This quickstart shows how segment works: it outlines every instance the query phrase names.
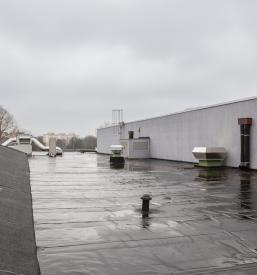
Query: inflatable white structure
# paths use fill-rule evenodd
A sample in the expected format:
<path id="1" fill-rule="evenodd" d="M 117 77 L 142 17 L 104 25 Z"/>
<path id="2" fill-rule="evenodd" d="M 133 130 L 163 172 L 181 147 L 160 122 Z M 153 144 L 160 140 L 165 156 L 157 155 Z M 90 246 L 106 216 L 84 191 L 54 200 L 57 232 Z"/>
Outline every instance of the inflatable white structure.
<path id="1" fill-rule="evenodd" d="M 14 149 L 25 153 L 28 155 L 32 155 L 32 144 L 33 144 L 42 151 L 50 152 L 49 151 L 49 147 L 44 145 L 35 138 L 31 136 L 27 135 L 19 135 L 19 136 L 11 138 L 2 143 L 2 146 L 7 146 Z M 63 152 L 61 148 L 60 147 L 56 147 L 56 155 L 62 155 Z"/>

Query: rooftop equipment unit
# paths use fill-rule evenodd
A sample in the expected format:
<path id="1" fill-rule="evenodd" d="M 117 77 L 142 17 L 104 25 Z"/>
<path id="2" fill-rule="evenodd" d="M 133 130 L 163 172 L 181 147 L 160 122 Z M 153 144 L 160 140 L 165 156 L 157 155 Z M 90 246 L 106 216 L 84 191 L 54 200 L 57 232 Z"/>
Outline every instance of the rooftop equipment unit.
<path id="1" fill-rule="evenodd" d="M 195 147 L 192 152 L 195 158 L 199 160 L 199 166 L 204 167 L 219 167 L 223 166 L 224 161 L 226 157 L 226 149 L 222 147 Z"/>
<path id="2" fill-rule="evenodd" d="M 31 144 L 32 142 L 31 141 L 31 137 L 29 136 L 18 136 L 18 139 L 17 137 L 18 144 Z"/>
<path id="3" fill-rule="evenodd" d="M 56 144 L 56 139 L 53 137 L 52 136 L 49 140 L 49 157 L 56 157 L 57 153 Z"/>
<path id="4" fill-rule="evenodd" d="M 117 168 L 123 168 L 125 160 L 124 161 L 124 156 L 121 155 L 123 150 L 123 146 L 121 145 L 111 145 L 110 148 L 112 155 L 110 157 L 110 163 L 112 167 Z"/>
<path id="5" fill-rule="evenodd" d="M 128 138 L 130 139 L 121 139 L 120 142 L 123 146 L 124 147 L 123 154 L 124 157 L 130 159 L 145 159 L 150 158 L 150 138 L 146 137 L 144 138 L 140 138 L 134 139 Z"/>
<path id="6" fill-rule="evenodd" d="M 123 146 L 121 145 L 111 145 L 110 149 L 114 157 L 115 156 L 121 156 L 121 154 L 123 150 Z"/>

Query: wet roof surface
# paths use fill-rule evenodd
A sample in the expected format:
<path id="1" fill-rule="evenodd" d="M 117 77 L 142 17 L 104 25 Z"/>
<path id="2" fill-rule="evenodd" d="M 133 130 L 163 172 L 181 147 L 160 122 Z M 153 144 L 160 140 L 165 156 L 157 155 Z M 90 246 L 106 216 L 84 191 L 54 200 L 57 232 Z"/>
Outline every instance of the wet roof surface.
<path id="1" fill-rule="evenodd" d="M 203 170 L 196 168 L 191 164 L 152 160 L 140 161 L 127 161 L 123 170 L 110 169 L 109 157 L 95 154 L 66 153 L 60 158 L 49 158 L 45 156 L 35 156 L 30 160 L 31 178 L 36 236 L 38 248 L 38 255 L 42 274 L 85 274 L 96 275 L 175 274 L 257 274 L 257 172 L 241 172 L 237 169 Z M 152 196 L 150 217 L 141 218 L 141 196 L 146 193 Z"/>

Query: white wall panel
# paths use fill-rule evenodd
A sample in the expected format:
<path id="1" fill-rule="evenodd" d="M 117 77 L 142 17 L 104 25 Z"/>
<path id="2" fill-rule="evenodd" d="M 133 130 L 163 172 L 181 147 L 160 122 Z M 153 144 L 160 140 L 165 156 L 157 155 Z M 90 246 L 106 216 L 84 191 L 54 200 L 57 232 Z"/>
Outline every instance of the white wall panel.
<path id="1" fill-rule="evenodd" d="M 122 138 L 128 138 L 128 131 L 135 131 L 135 138 L 139 137 L 139 127 L 141 137 L 150 137 L 150 153 L 152 158 L 182 161 L 195 162 L 192 152 L 193 148 L 199 146 L 224 147 L 228 150 L 227 163 L 228 166 L 237 167 L 240 162 L 240 128 L 238 124 L 238 118 L 243 117 L 253 117 L 253 124 L 251 128 L 251 167 L 257 170 L 257 98 L 236 102 L 178 113 L 166 116 L 126 123 L 122 129 Z M 98 146 L 98 152 L 103 153 L 110 153 L 109 148 L 111 144 L 119 144 L 119 134 L 114 131 L 113 127 L 98 129 L 97 134 Z"/>

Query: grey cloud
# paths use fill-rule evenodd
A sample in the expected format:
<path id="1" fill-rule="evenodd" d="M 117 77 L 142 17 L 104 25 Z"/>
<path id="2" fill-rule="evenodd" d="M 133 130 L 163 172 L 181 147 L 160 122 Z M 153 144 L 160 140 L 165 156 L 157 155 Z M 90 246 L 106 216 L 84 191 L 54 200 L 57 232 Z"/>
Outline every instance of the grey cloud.
<path id="1" fill-rule="evenodd" d="M 0 89 L 1 103 L 15 115 L 18 122 L 36 134 L 46 131 L 76 131 L 82 134 L 94 133 L 96 127 L 111 118 L 111 108 L 123 107 L 126 120 L 150 117 L 196 106 L 215 103 L 227 100 L 256 95 L 257 43 L 257 20 L 255 14 L 257 6 L 256 1 L 224 0 L 211 1 L 201 0 L 192 1 L 186 0 L 58 0 L 31 1 L 9 0 L 0 2 Z"/>

